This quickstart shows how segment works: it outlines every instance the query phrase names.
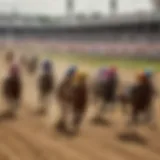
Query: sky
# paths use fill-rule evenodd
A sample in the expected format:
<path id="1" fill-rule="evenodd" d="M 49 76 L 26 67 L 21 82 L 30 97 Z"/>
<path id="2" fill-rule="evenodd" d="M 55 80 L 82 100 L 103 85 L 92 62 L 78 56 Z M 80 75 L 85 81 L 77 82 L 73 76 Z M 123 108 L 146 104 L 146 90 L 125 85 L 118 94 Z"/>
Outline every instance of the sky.
<path id="1" fill-rule="evenodd" d="M 51 15 L 55 16 L 64 15 L 66 10 L 65 8 L 66 0 L 0 0 L 0 12 L 11 12 L 15 10 L 16 10 L 21 13 L 38 14 L 44 14 Z M 109 0 L 75 0 L 75 12 L 78 13 L 85 13 L 89 14 L 96 11 L 96 12 L 99 11 L 105 14 L 109 13 L 109 8 L 108 4 Z M 118 0 L 118 13 L 129 12 L 144 11 L 148 11 L 152 9 L 151 0 Z"/>

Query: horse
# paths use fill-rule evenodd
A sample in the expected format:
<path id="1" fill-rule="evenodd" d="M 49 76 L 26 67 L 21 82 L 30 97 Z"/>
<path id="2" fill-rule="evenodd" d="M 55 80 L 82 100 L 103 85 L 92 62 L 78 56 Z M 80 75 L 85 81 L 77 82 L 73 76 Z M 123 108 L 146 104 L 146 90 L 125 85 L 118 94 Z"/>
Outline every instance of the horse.
<path id="1" fill-rule="evenodd" d="M 126 104 L 130 104 L 131 106 L 131 123 L 133 124 L 137 124 L 141 121 L 139 121 L 139 116 L 142 114 L 146 115 L 145 116 L 145 122 L 147 122 L 151 121 L 153 108 L 152 109 L 152 104 L 153 98 L 155 94 L 155 90 L 152 83 L 145 75 L 146 74 L 140 73 L 137 78 L 138 82 L 137 83 L 130 86 L 128 92 L 125 92 L 121 93 L 119 99 L 125 109 Z"/>
<path id="2" fill-rule="evenodd" d="M 116 99 L 116 94 L 118 83 L 118 77 L 115 71 L 112 71 L 112 69 L 110 69 L 106 70 L 103 74 L 102 77 L 99 77 L 99 80 L 94 83 L 93 88 L 93 94 L 94 98 L 96 101 L 99 100 L 102 102 L 100 109 L 98 112 L 98 113 L 95 118 L 95 120 L 99 120 L 101 119 L 103 114 L 104 114 L 106 109 L 107 109 L 107 104 L 112 104 L 112 106 Z M 112 107 L 113 109 L 113 106 Z"/>
<path id="3" fill-rule="evenodd" d="M 55 88 L 55 76 L 53 72 L 52 65 L 52 63 L 48 61 L 46 61 L 42 64 L 43 69 L 41 74 L 39 76 L 37 84 L 38 84 L 37 88 L 38 88 L 40 103 L 41 101 L 41 107 L 39 111 L 39 113 L 45 113 L 48 106 L 49 99 L 50 99 Z"/>
<path id="4" fill-rule="evenodd" d="M 71 107 L 72 95 L 71 90 L 72 92 L 72 85 L 74 77 L 77 72 L 77 67 L 75 66 L 70 66 L 67 70 L 65 74 L 65 75 L 62 80 L 58 86 L 57 91 L 57 98 L 59 102 L 60 106 L 61 114 L 61 116 L 57 124 L 57 128 L 64 131 L 66 128 L 66 124 L 68 111 L 70 108 Z"/>
<path id="5" fill-rule="evenodd" d="M 76 83 L 72 85 L 71 94 L 72 92 L 72 101 L 71 101 L 73 112 L 73 131 L 74 133 L 78 133 L 83 119 L 84 119 L 85 111 L 87 110 L 88 96 L 88 88 L 86 80 L 86 74 L 82 72 L 80 72 L 78 76 L 78 78 L 77 82 L 74 82 Z"/>
<path id="6" fill-rule="evenodd" d="M 19 108 L 22 92 L 22 82 L 18 67 L 16 65 L 12 65 L 14 66 L 11 66 L 10 71 L 8 76 L 4 79 L 2 87 L 2 92 L 4 97 L 7 101 L 9 105 L 9 109 L 8 113 L 12 115 L 13 116 L 15 116 L 16 113 Z"/>
<path id="7" fill-rule="evenodd" d="M 14 58 L 14 52 L 12 51 L 8 51 L 6 54 L 6 62 L 8 63 L 12 63 L 12 62 Z"/>
<path id="8" fill-rule="evenodd" d="M 28 61 L 28 72 L 30 73 L 34 73 L 36 71 L 38 63 L 38 58 L 35 56 L 34 56 L 30 57 L 30 59 Z"/>

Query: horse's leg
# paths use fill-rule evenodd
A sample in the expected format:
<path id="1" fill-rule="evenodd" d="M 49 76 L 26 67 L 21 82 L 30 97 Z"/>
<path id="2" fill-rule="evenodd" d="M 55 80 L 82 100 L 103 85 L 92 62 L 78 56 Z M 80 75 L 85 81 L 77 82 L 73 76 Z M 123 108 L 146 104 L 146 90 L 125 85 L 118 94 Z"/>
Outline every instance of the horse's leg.
<path id="1" fill-rule="evenodd" d="M 147 110 L 145 114 L 145 122 L 150 124 L 150 127 L 155 129 L 156 127 L 157 129 L 157 125 L 156 120 L 154 116 L 155 114 L 154 115 L 154 110 L 153 106 L 150 105 Z"/>
<path id="2" fill-rule="evenodd" d="M 46 95 L 42 93 L 40 93 L 39 100 L 40 105 L 38 111 L 38 113 L 43 114 L 45 112 L 46 104 Z"/>
<path id="3" fill-rule="evenodd" d="M 102 102 L 101 107 L 100 105 L 99 117 L 102 118 L 105 116 L 106 112 L 107 109 L 108 111 L 108 105 L 105 99 L 103 99 Z"/>
<path id="4" fill-rule="evenodd" d="M 11 116 L 16 116 L 17 112 L 19 108 L 19 100 L 15 100 L 17 99 L 13 100 L 10 100 L 9 105 L 9 114 L 13 115 Z"/>
<path id="5" fill-rule="evenodd" d="M 134 106 L 133 107 L 131 118 L 131 124 L 137 125 L 138 124 L 139 116 L 139 112 L 140 112 L 138 107 Z"/>
<path id="6" fill-rule="evenodd" d="M 45 98 L 45 104 L 44 109 L 47 111 L 49 108 L 52 102 L 52 99 L 53 97 L 51 93 L 48 93 Z"/>
<path id="7" fill-rule="evenodd" d="M 120 104 L 120 107 L 123 113 L 126 114 L 126 109 L 125 96 L 122 94 L 118 96 L 118 100 Z"/>
<path id="8" fill-rule="evenodd" d="M 113 113 L 115 109 L 115 105 L 116 106 L 114 101 L 112 101 L 108 103 L 108 108 L 111 113 Z"/>
<path id="9" fill-rule="evenodd" d="M 66 126 L 67 128 L 66 124 L 68 116 L 68 105 L 64 102 L 60 102 L 60 106 L 61 114 L 57 124 L 58 129 L 60 129 L 62 131 L 66 130 Z"/>
<path id="10" fill-rule="evenodd" d="M 74 114 L 73 123 L 75 133 L 79 132 L 80 126 L 84 117 L 84 112 L 85 114 L 84 110 L 85 109 L 80 107 L 80 109 L 78 106 L 74 106 L 73 110 Z"/>
<path id="11" fill-rule="evenodd" d="M 122 105 L 122 110 L 125 116 L 128 112 L 128 105 L 127 101 L 123 101 L 121 105 Z"/>

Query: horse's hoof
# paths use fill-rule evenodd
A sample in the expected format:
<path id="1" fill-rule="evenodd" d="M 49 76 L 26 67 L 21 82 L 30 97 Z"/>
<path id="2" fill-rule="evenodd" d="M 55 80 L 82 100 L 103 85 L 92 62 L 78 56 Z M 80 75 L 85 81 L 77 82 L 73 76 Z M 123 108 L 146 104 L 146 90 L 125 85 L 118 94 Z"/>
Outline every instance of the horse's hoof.
<path id="1" fill-rule="evenodd" d="M 57 122 L 56 129 L 58 132 L 66 132 L 66 127 L 64 123 L 63 122 L 59 122 L 58 124 Z"/>
<path id="2" fill-rule="evenodd" d="M 46 114 L 46 109 L 39 109 L 36 113 L 39 115 L 43 115 Z"/>

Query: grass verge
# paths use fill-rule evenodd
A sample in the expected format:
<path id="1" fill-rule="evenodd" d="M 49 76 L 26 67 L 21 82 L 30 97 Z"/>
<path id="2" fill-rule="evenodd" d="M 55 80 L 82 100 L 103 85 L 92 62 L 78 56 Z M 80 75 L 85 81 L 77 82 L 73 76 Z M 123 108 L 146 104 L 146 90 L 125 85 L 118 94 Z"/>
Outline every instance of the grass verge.
<path id="1" fill-rule="evenodd" d="M 134 59 L 116 58 L 109 58 L 102 56 L 96 56 L 84 55 L 80 55 L 62 54 L 48 54 L 47 57 L 52 58 L 50 59 L 57 60 L 66 61 L 73 64 L 86 65 L 92 66 L 94 67 L 107 66 L 112 65 L 123 68 L 130 69 L 139 69 L 150 68 L 154 70 L 155 71 L 160 71 L 160 63 L 159 61 L 151 60 Z"/>

